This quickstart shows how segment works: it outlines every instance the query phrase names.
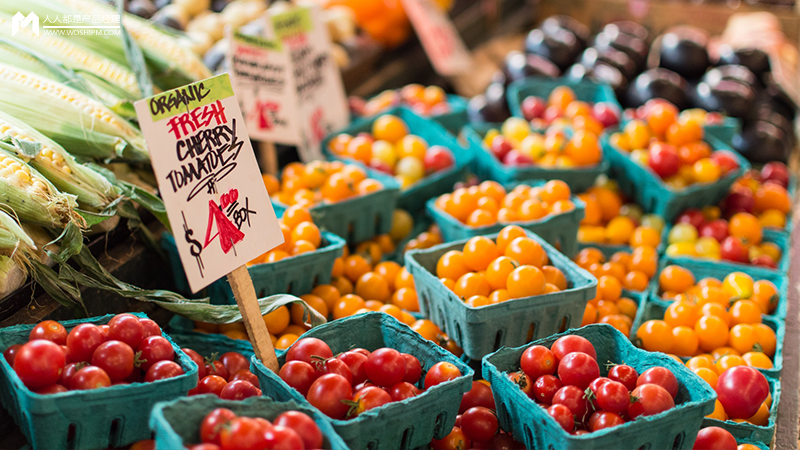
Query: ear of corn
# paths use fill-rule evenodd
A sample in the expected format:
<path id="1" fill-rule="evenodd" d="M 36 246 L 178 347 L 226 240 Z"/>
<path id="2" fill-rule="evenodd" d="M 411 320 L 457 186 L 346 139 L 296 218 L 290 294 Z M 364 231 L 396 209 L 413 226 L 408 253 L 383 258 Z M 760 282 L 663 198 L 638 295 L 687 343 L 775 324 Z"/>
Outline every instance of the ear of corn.
<path id="1" fill-rule="evenodd" d="M 4 297 L 23 285 L 27 278 L 27 274 L 32 261 L 37 259 L 35 243 L 13 218 L 4 211 L 0 210 L 0 298 Z"/>
<path id="2" fill-rule="evenodd" d="M 142 94 L 137 83 L 135 74 L 126 67 L 88 50 L 76 43 L 60 37 L 43 33 L 34 33 L 29 27 L 20 27 L 15 38 L 25 43 L 26 46 L 44 55 L 59 61 L 69 68 L 83 70 L 94 74 L 121 88 L 136 98 L 140 98 Z M 10 16 L 0 14 L 0 36 L 11 39 L 12 21 Z"/>
<path id="3" fill-rule="evenodd" d="M 17 157 L 13 150 L 8 150 L 0 143 L 0 207 L 15 214 L 19 220 L 41 225 L 48 227 L 62 228 L 72 221 L 82 226 L 85 221 L 73 210 L 77 205 L 75 196 L 61 192 L 47 179 L 23 160 Z"/>
<path id="4" fill-rule="evenodd" d="M 76 196 L 79 203 L 82 207 L 88 207 L 101 210 L 118 196 L 117 192 L 110 182 L 104 177 L 90 168 L 76 162 L 73 157 L 60 146 L 28 125 L 18 120 L 0 112 L 0 144 L 6 150 L 17 151 L 17 156 L 25 160 L 34 168 L 51 181 L 59 190 Z M 16 144 L 29 143 L 39 147 L 34 155 L 15 145 L 14 140 L 22 141 Z"/>
<path id="5" fill-rule="evenodd" d="M 140 131 L 101 103 L 76 90 L 34 73 L 0 63 L 0 110 L 27 123 L 32 124 L 41 133 L 57 142 L 73 155 L 102 160 L 108 160 L 121 158 L 136 161 L 149 162 L 149 157 L 144 139 Z"/>

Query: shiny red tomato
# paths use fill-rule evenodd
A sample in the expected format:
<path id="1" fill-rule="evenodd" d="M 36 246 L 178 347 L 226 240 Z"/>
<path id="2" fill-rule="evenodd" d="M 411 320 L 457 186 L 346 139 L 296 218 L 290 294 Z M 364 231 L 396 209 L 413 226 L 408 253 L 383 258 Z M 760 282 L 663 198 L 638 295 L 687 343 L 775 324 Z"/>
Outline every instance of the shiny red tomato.
<path id="1" fill-rule="evenodd" d="M 769 385 L 765 377 L 758 370 L 748 366 L 735 366 L 727 370 L 720 375 L 715 389 L 719 400 L 722 404 L 729 419 L 744 419 L 752 417 L 758 410 L 769 394 Z"/>
<path id="2" fill-rule="evenodd" d="M 715 151 L 710 155 L 711 159 L 715 161 L 719 165 L 722 170 L 722 174 L 726 174 L 728 172 L 732 170 L 738 169 L 739 163 L 737 159 L 731 152 L 727 151 Z"/>
<path id="3" fill-rule="evenodd" d="M 142 362 L 140 366 L 146 372 L 151 366 L 160 361 L 174 361 L 174 349 L 168 340 L 161 336 L 148 336 L 141 341 L 138 350 L 141 354 L 139 358 Z"/>
<path id="4" fill-rule="evenodd" d="M 159 361 L 150 367 L 145 374 L 144 381 L 149 382 L 176 377 L 184 374 L 184 371 L 180 365 L 172 361 Z"/>
<path id="5" fill-rule="evenodd" d="M 406 362 L 401 353 L 394 349 L 388 348 L 382 348 L 372 352 L 365 363 L 366 372 L 368 379 L 379 386 L 385 387 L 389 387 L 403 380 L 406 373 Z"/>
<path id="6" fill-rule="evenodd" d="M 9 365 L 13 366 L 15 357 L 18 351 L 22 346 L 22 344 L 15 344 L 8 347 L 3 353 L 4 356 Z"/>
<path id="7" fill-rule="evenodd" d="M 717 219 L 703 225 L 699 230 L 699 236 L 704 237 L 712 237 L 721 243 L 728 235 L 728 223 L 723 219 Z"/>
<path id="8" fill-rule="evenodd" d="M 92 366 L 88 366 L 81 369 L 75 373 L 71 380 L 70 387 L 71 390 L 91 390 L 111 386 L 111 381 L 107 373 L 98 367 Z"/>
<path id="9" fill-rule="evenodd" d="M 448 148 L 438 145 L 434 145 L 429 148 L 425 154 L 423 161 L 426 173 L 431 173 L 443 170 L 454 165 L 455 161 L 452 153 Z"/>
<path id="10" fill-rule="evenodd" d="M 608 376 L 609 379 L 622 383 L 629 391 L 633 390 L 637 386 L 638 374 L 636 370 L 632 367 L 624 364 L 614 365 L 609 371 Z"/>
<path id="11" fill-rule="evenodd" d="M 206 375 L 216 375 L 221 377 L 227 381 L 229 374 L 227 370 L 222 362 L 218 360 L 214 360 L 205 363 L 204 370 Z"/>
<path id="12" fill-rule="evenodd" d="M 629 390 L 621 383 L 609 380 L 609 381 L 603 384 L 596 393 L 598 406 L 604 410 L 612 413 L 621 414 L 627 411 L 628 405 L 630 402 Z"/>
<path id="13" fill-rule="evenodd" d="M 227 427 L 230 422 L 236 417 L 236 414 L 232 411 L 226 408 L 217 408 L 207 414 L 201 423 L 200 432 L 201 441 L 207 443 L 213 443 L 219 446 L 220 442 L 219 435 L 223 428 Z"/>
<path id="14" fill-rule="evenodd" d="M 325 361 L 319 360 L 314 360 L 313 364 L 317 373 L 317 377 L 322 375 L 331 373 L 340 375 L 347 379 L 349 384 L 353 385 L 353 376 L 347 364 L 341 360 L 336 358 L 331 358 Z"/>
<path id="15" fill-rule="evenodd" d="M 77 326 L 69 332 L 66 343 L 70 357 L 73 362 L 90 362 L 94 352 L 101 344 L 107 340 L 107 334 L 97 326 L 92 324 L 85 323 Z"/>
<path id="16" fill-rule="evenodd" d="M 65 356 L 60 346 L 48 340 L 39 339 L 25 343 L 16 353 L 13 366 L 15 372 L 25 386 L 31 389 L 43 387 L 56 383 L 60 377 L 66 361 Z"/>
<path id="17" fill-rule="evenodd" d="M 112 318 L 108 324 L 109 328 L 108 335 L 110 340 L 117 340 L 126 343 L 133 349 L 137 349 L 139 345 L 145 336 L 145 331 L 143 323 L 135 316 L 131 314 L 119 314 Z"/>
<path id="18" fill-rule="evenodd" d="M 748 247 L 743 242 L 741 238 L 731 236 L 727 236 L 722 242 L 720 249 L 720 254 L 722 259 L 746 264 L 749 260 L 749 254 Z"/>
<path id="19" fill-rule="evenodd" d="M 566 385 L 573 385 L 585 390 L 593 380 L 599 377 L 600 373 L 598 363 L 590 356 L 581 352 L 573 352 L 565 356 L 560 361 L 558 365 L 558 378 Z"/>
<path id="20" fill-rule="evenodd" d="M 92 357 L 91 364 L 104 370 L 113 382 L 125 380 L 133 372 L 134 366 L 134 353 L 132 348 L 127 344 L 123 342 L 115 340 L 109 340 L 100 345 L 95 351 Z"/>
<path id="21" fill-rule="evenodd" d="M 664 367 L 653 367 L 642 373 L 637 380 L 637 386 L 640 386 L 644 384 L 655 384 L 664 388 L 674 399 L 677 395 L 679 387 L 679 384 L 677 379 L 673 373 Z"/>
<path id="22" fill-rule="evenodd" d="M 399 401 L 414 397 L 420 394 L 420 392 L 418 388 L 412 384 L 407 382 L 403 381 L 387 389 L 392 401 Z"/>
<path id="23" fill-rule="evenodd" d="M 599 411 L 592 414 L 589 419 L 588 427 L 591 432 L 598 431 L 602 429 L 614 427 L 624 423 L 624 419 L 618 414 L 606 411 Z"/>
<path id="24" fill-rule="evenodd" d="M 692 450 L 737 450 L 737 443 L 733 435 L 725 429 L 718 427 L 708 427 L 700 430 L 695 441 Z"/>
<path id="25" fill-rule="evenodd" d="M 229 382 L 231 382 L 239 380 L 246 381 L 252 384 L 254 387 L 259 388 L 260 384 L 258 377 L 247 369 L 243 369 L 238 371 L 232 375 L 229 376 Z"/>
<path id="26" fill-rule="evenodd" d="M 241 354 L 237 352 L 226 352 L 219 357 L 219 361 L 224 365 L 229 375 L 230 375 L 241 370 L 250 370 L 250 361 Z"/>
<path id="27" fill-rule="evenodd" d="M 242 400 L 246 398 L 252 397 L 257 395 L 257 388 L 248 381 L 238 380 L 234 381 L 231 381 L 227 383 L 220 393 L 220 398 L 226 400 Z"/>
<path id="28" fill-rule="evenodd" d="M 499 423 L 494 411 L 482 406 L 478 406 L 469 409 L 462 414 L 461 423 L 461 428 L 468 439 L 473 442 L 484 443 L 489 441 L 492 437 L 498 433 L 499 429 Z"/>
<path id="29" fill-rule="evenodd" d="M 705 217 L 702 210 L 695 208 L 689 208 L 680 214 L 674 223 L 687 223 L 692 225 L 699 231 L 703 226 L 706 222 Z M 727 223 L 726 225 L 726 235 L 727 233 Z"/>
<path id="30" fill-rule="evenodd" d="M 495 410 L 495 404 L 491 388 L 484 383 L 473 380 L 471 390 L 463 394 L 459 409 L 459 414 L 463 414 L 466 410 L 476 406 L 481 406 Z"/>
<path id="31" fill-rule="evenodd" d="M 312 418 L 305 414 L 297 411 L 286 411 L 275 418 L 273 422 L 274 426 L 281 426 L 289 428 L 295 431 L 302 438 L 305 449 L 321 449 L 323 442 L 323 436 L 321 431 Z"/>
<path id="32" fill-rule="evenodd" d="M 574 335 L 567 335 L 569 336 L 564 336 L 555 341 L 551 347 L 551 350 L 559 361 L 568 354 L 574 352 L 582 352 L 587 354 L 596 360 L 597 358 L 596 352 L 592 344 L 586 339 L 580 336 Z"/>
<path id="33" fill-rule="evenodd" d="M 143 339 L 150 336 L 161 336 L 162 332 L 160 328 L 156 322 L 148 318 L 140 318 L 139 320 L 143 327 L 144 332 L 142 340 Z"/>
<path id="34" fill-rule="evenodd" d="M 585 395 L 584 390 L 572 385 L 566 385 L 557 391 L 553 397 L 552 401 L 552 405 L 563 405 L 567 407 L 578 422 L 583 422 L 587 416 L 590 409 L 590 404 Z"/>
<path id="35" fill-rule="evenodd" d="M 271 428 L 264 433 L 266 444 L 266 448 L 274 450 L 292 450 L 302 448 L 304 444 L 301 436 L 297 432 L 290 428 L 278 425 Z"/>
<path id="36" fill-rule="evenodd" d="M 347 379 L 340 375 L 334 374 L 326 374 L 318 378 L 314 381 L 309 389 L 306 397 L 310 404 L 314 406 L 329 417 L 336 419 L 344 419 L 350 407 L 341 400 L 350 400 L 353 395 L 351 386 Z"/>
<path id="37" fill-rule="evenodd" d="M 603 385 L 611 380 L 606 377 L 599 377 L 590 382 L 588 389 L 592 392 L 587 392 L 587 397 L 590 401 L 592 405 L 595 410 L 600 409 L 600 408 L 597 402 L 597 395 L 600 389 Z"/>
<path id="38" fill-rule="evenodd" d="M 375 386 L 368 386 L 356 392 L 352 400 L 355 404 L 353 406 L 348 412 L 347 417 L 355 417 L 367 411 L 384 405 L 392 401 L 392 397 L 382 388 Z"/>
<path id="39" fill-rule="evenodd" d="M 88 363 L 81 362 L 77 363 L 68 363 L 65 365 L 58 382 L 60 384 L 67 387 L 71 386 L 71 382 L 72 378 L 76 372 L 85 367 Z"/>
<path id="40" fill-rule="evenodd" d="M 424 389 L 429 389 L 434 386 L 457 378 L 462 375 L 459 369 L 454 365 L 450 363 L 441 361 L 432 366 L 425 376 L 424 385 Z"/>
<path id="41" fill-rule="evenodd" d="M 365 365 L 367 358 L 363 353 L 352 351 L 341 353 L 337 358 L 346 364 L 352 376 L 352 384 L 357 385 L 367 380 L 367 377 Z"/>
<path id="42" fill-rule="evenodd" d="M 434 439 L 432 440 L 431 445 L 432 450 L 463 450 L 473 448 L 469 439 L 464 434 L 461 428 L 457 427 L 453 427 L 449 434 L 440 440 Z"/>
<path id="43" fill-rule="evenodd" d="M 550 349 L 540 345 L 535 345 L 526 349 L 523 353 L 520 360 L 520 368 L 530 379 L 535 380 L 544 375 L 552 375 L 556 372 L 557 364 L 556 357 Z"/>
<path id="44" fill-rule="evenodd" d="M 559 379 L 552 375 L 543 375 L 536 380 L 533 385 L 533 399 L 541 403 L 548 405 L 552 403 L 553 398 L 557 391 L 563 387 L 563 383 Z"/>
<path id="45" fill-rule="evenodd" d="M 329 346 L 322 340 L 315 338 L 303 338 L 294 343 L 287 352 L 286 357 L 286 361 L 302 361 L 311 364 L 314 356 L 324 359 L 332 358 L 333 354 Z"/>
<path id="46" fill-rule="evenodd" d="M 304 396 L 307 394 L 310 387 L 317 377 L 317 373 L 311 364 L 298 360 L 286 362 L 281 368 L 278 375 L 285 382 Z"/>
<path id="47" fill-rule="evenodd" d="M 53 320 L 45 320 L 36 325 L 31 331 L 29 337 L 29 341 L 40 339 L 48 340 L 59 345 L 65 345 L 68 334 L 64 326 L 58 322 Z"/>
<path id="48" fill-rule="evenodd" d="M 417 383 L 421 377 L 422 367 L 421 369 L 421 364 L 417 358 L 409 354 L 403 353 L 402 355 L 405 360 L 406 364 L 406 372 L 403 381 L 413 384 Z"/>
<path id="49" fill-rule="evenodd" d="M 649 151 L 649 167 L 658 175 L 663 179 L 671 176 L 677 174 L 680 166 L 680 158 L 677 151 L 674 146 L 664 143 L 658 143 L 651 145 Z"/>
<path id="50" fill-rule="evenodd" d="M 654 415 L 670 409 L 675 406 L 673 398 L 663 387 L 653 384 L 644 384 L 634 389 L 631 393 L 633 400 L 628 407 L 628 416 L 632 419 L 642 416 Z"/>
<path id="51" fill-rule="evenodd" d="M 574 416 L 572 411 L 566 406 L 562 404 L 553 404 L 547 408 L 547 412 L 566 432 L 571 433 L 574 428 Z"/>
<path id="52" fill-rule="evenodd" d="M 223 388 L 227 385 L 227 381 L 223 378 L 219 376 L 215 375 L 207 375 L 202 379 L 198 383 L 196 394 L 211 394 L 215 395 L 219 397 Z"/>
<path id="53" fill-rule="evenodd" d="M 266 435 L 260 423 L 253 418 L 245 417 L 236 417 L 230 421 L 227 425 L 222 428 L 219 434 L 220 446 L 222 450 L 261 450 L 268 447 Z"/>
<path id="54" fill-rule="evenodd" d="M 200 354 L 193 350 L 188 348 L 183 348 L 182 351 L 197 365 L 198 369 L 198 379 L 202 379 L 205 375 L 205 362 L 203 358 Z"/>

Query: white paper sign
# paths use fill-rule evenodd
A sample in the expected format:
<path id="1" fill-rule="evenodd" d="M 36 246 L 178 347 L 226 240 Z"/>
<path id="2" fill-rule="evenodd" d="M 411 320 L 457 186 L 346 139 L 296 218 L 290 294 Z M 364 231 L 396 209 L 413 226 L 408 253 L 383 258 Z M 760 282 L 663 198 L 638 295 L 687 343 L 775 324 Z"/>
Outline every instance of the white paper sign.
<path id="1" fill-rule="evenodd" d="M 472 63 L 470 55 L 466 47 L 452 22 L 443 10 L 432 0 L 401 0 L 407 15 L 428 57 L 437 73 L 444 76 L 453 76 L 465 73 L 470 70 Z"/>
<path id="2" fill-rule="evenodd" d="M 331 56 L 330 37 L 322 20 L 319 6 L 311 7 L 296 7 L 289 11 L 271 15 L 271 23 L 275 37 L 281 41 L 290 58 L 296 91 L 296 98 L 299 121 L 299 133 L 296 141 L 301 158 L 305 161 L 322 158 L 321 142 L 325 136 L 348 125 L 349 121 L 349 111 L 339 69 Z"/>
<path id="3" fill-rule="evenodd" d="M 231 80 L 245 118 L 245 122 L 251 138 L 262 141 L 296 145 L 300 131 L 291 62 L 280 41 L 268 39 L 266 37 L 245 35 L 237 31 L 228 32 L 229 49 L 227 56 Z"/>
<path id="4" fill-rule="evenodd" d="M 191 290 L 195 292 L 283 242 L 283 235 L 261 177 L 236 96 L 226 73 L 135 102 L 138 119 L 148 145 L 152 164 L 174 233 L 177 246 Z"/>

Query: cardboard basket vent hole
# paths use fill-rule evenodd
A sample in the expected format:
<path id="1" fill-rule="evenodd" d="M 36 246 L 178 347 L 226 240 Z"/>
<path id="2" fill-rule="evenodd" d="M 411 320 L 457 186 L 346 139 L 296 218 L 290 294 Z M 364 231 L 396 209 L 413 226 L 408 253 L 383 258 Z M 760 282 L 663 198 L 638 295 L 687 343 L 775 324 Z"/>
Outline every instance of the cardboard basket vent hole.
<path id="1" fill-rule="evenodd" d="M 413 427 L 410 427 L 405 429 L 402 435 L 401 440 L 400 448 L 404 450 L 409 449 L 410 447 L 411 437 L 413 433 Z"/>
<path id="2" fill-rule="evenodd" d="M 645 444 L 638 448 L 640 449 L 637 450 L 650 450 L 651 445 L 648 443 L 649 444 Z"/>
<path id="3" fill-rule="evenodd" d="M 78 439 L 79 429 L 77 424 L 71 423 L 68 428 L 66 447 L 69 450 L 75 449 Z"/>
<path id="4" fill-rule="evenodd" d="M 526 439 L 529 443 L 533 444 L 534 440 L 534 436 L 532 428 L 530 426 L 526 426 L 528 427 L 525 427 Z"/>
<path id="5" fill-rule="evenodd" d="M 685 432 L 680 432 L 676 437 L 673 444 L 673 449 L 677 449 L 681 448 L 682 445 L 685 437 Z"/>
<path id="6" fill-rule="evenodd" d="M 377 450 L 378 446 L 378 442 L 375 440 L 371 441 L 367 444 L 367 450 Z"/>
<path id="7" fill-rule="evenodd" d="M 382 227 L 381 229 L 382 218 L 383 218 L 381 214 L 377 214 L 375 217 L 374 227 L 376 236 L 377 235 L 382 234 Z"/>
<path id="8" fill-rule="evenodd" d="M 565 315 L 562 319 L 559 329 L 558 333 L 561 333 L 567 330 L 569 322 L 570 322 L 570 317 Z"/>
<path id="9" fill-rule="evenodd" d="M 505 330 L 501 329 L 497 331 L 494 344 L 494 350 L 498 349 L 502 346 L 503 342 L 503 335 Z"/>
<path id="10" fill-rule="evenodd" d="M 463 342 L 463 336 L 461 327 L 459 323 L 457 321 L 456 324 L 456 338 L 455 338 L 457 343 Z"/>
<path id="11" fill-rule="evenodd" d="M 122 421 L 120 418 L 116 418 L 111 421 L 109 440 L 109 447 L 118 447 L 120 438 L 122 433 Z"/>
<path id="12" fill-rule="evenodd" d="M 532 341 L 536 331 L 537 325 L 535 322 L 532 322 L 529 327 L 529 328 L 527 336 L 527 341 Z"/>
<path id="13" fill-rule="evenodd" d="M 447 435 L 443 431 L 444 424 L 446 421 L 447 412 L 443 412 L 436 416 L 434 427 L 434 436 L 437 437 Z"/>

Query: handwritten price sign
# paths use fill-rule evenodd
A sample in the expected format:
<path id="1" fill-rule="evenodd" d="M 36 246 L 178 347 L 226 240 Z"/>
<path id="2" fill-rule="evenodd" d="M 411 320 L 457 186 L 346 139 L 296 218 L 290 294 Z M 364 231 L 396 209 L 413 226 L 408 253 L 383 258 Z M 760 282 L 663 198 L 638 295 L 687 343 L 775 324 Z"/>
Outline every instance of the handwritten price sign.
<path id="1" fill-rule="evenodd" d="M 471 56 L 452 22 L 443 10 L 432 0 L 402 0 L 403 6 L 415 31 L 419 38 L 424 49 L 436 72 L 444 76 L 455 76 L 468 72 L 471 67 Z"/>
<path id="2" fill-rule="evenodd" d="M 239 105 L 227 73 L 135 102 L 135 106 L 141 127 L 147 141 L 154 170 L 170 221 L 176 234 L 177 246 L 191 289 L 195 292 L 283 242 L 283 236 L 261 177 Z"/>

